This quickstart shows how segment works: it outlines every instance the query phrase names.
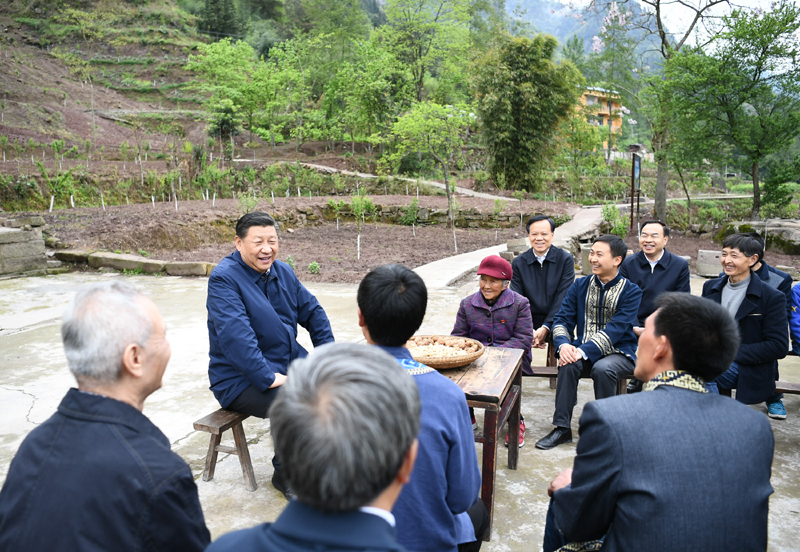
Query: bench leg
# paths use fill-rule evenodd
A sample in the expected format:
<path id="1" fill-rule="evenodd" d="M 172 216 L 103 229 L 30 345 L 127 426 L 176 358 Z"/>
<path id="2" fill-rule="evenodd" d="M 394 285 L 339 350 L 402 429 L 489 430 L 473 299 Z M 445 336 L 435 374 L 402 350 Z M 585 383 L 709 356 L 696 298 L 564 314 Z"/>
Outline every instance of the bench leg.
<path id="1" fill-rule="evenodd" d="M 251 492 L 256 490 L 257 486 L 248 447 L 242 425 L 240 422 L 232 428 L 236 448 L 245 481 L 246 489 Z"/>
<path id="2" fill-rule="evenodd" d="M 549 380 L 549 385 L 550 389 L 556 389 L 557 387 L 557 377 L 550 377 Z"/>
<path id="3" fill-rule="evenodd" d="M 203 481 L 209 481 L 213 479 L 215 471 L 215 467 L 217 462 L 218 452 L 217 447 L 220 443 L 221 439 L 221 435 L 211 434 L 210 442 L 205 464 L 203 475 L 202 477 Z"/>
<path id="4" fill-rule="evenodd" d="M 627 385 L 628 379 L 624 377 L 623 377 L 618 380 L 617 385 L 616 394 L 618 395 L 627 394 Z"/>

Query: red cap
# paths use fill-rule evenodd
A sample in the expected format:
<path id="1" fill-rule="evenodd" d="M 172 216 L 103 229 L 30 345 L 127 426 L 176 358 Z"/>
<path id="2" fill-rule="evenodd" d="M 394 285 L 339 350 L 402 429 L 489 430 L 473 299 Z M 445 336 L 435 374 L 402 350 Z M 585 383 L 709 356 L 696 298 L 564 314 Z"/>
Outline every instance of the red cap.
<path id="1" fill-rule="evenodd" d="M 511 264 L 504 259 L 496 255 L 492 255 L 483 259 L 477 272 L 478 275 L 485 275 L 504 280 L 511 280 L 513 272 Z"/>

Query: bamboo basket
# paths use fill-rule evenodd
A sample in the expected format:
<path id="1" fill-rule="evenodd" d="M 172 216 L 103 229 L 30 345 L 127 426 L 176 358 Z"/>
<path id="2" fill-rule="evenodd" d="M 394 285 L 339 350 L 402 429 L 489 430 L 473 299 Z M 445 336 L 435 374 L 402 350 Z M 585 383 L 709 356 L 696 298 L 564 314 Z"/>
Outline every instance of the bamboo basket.
<path id="1" fill-rule="evenodd" d="M 474 352 L 452 357 L 440 358 L 442 357 L 416 356 L 412 355 L 415 361 L 421 363 L 438 370 L 443 370 L 455 368 L 467 365 L 481 357 L 485 350 L 485 346 L 478 341 L 470 338 L 464 337 L 460 338 L 478 345 L 478 350 Z M 421 335 L 410 338 L 412 339 L 427 337 L 455 337 L 453 336 Z"/>

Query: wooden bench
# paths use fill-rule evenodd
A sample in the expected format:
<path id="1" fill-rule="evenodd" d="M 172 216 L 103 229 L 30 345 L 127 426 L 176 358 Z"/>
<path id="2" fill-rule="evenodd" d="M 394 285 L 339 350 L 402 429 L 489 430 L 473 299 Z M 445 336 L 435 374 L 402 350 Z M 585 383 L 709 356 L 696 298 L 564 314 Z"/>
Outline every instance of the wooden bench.
<path id="1" fill-rule="evenodd" d="M 795 383 L 784 381 L 776 381 L 776 386 L 775 393 L 795 394 L 800 395 L 800 383 Z"/>
<path id="2" fill-rule="evenodd" d="M 257 486 L 245 434 L 241 423 L 250 416 L 224 409 L 220 409 L 194 422 L 193 426 L 195 430 L 207 432 L 211 434 L 209 447 L 205 462 L 204 472 L 202 478 L 204 482 L 213 479 L 219 452 L 238 455 L 245 482 L 246 489 L 251 492 L 256 490 Z M 234 437 L 235 447 L 224 446 L 220 444 L 223 433 L 231 428 Z"/>
<path id="3" fill-rule="evenodd" d="M 552 345 L 548 343 L 547 354 L 547 366 L 531 366 L 532 376 L 535 377 L 550 377 L 550 389 L 556 389 L 557 383 L 558 367 Z M 616 394 L 618 395 L 627 393 L 627 384 L 628 378 L 622 378 L 617 384 Z"/>

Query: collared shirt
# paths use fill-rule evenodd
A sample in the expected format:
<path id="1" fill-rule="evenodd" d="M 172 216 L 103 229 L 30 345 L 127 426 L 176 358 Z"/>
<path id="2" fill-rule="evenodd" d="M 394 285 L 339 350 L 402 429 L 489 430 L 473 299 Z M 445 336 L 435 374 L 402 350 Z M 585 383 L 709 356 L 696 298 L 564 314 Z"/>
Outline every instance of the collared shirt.
<path id="1" fill-rule="evenodd" d="M 655 267 L 664 255 L 664 249 L 662 249 L 661 253 L 659 256 L 659 258 L 654 261 L 650 260 L 645 254 L 645 257 L 651 268 L 651 273 L 654 271 Z"/>
<path id="2" fill-rule="evenodd" d="M 532 249 L 534 256 L 541 266 L 542 265 L 543 265 L 547 255 L 550 250 L 550 248 L 547 249 L 541 256 L 537 255 Z"/>
<path id="3" fill-rule="evenodd" d="M 391 512 L 384 510 L 380 508 L 369 506 L 364 506 L 359 508 L 360 511 L 369 514 L 374 515 L 383 519 L 393 527 L 397 526 L 396 525 L 396 521 L 394 517 Z"/>
<path id="4" fill-rule="evenodd" d="M 209 341 L 209 377 L 212 392 L 224 409 L 250 385 L 263 393 L 274 381 L 276 373 L 284 374 L 292 360 L 308 355 L 305 349 L 296 341 L 298 324 L 308 330 L 313 344 L 317 346 L 334 340 L 329 321 L 322 307 L 314 296 L 301 284 L 289 266 L 276 259 L 267 276 L 255 270 L 243 261 L 239 252 L 235 251 L 220 262 L 209 277 L 207 302 Z"/>

